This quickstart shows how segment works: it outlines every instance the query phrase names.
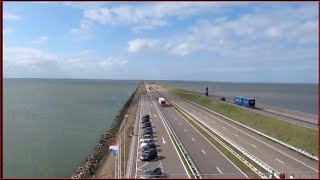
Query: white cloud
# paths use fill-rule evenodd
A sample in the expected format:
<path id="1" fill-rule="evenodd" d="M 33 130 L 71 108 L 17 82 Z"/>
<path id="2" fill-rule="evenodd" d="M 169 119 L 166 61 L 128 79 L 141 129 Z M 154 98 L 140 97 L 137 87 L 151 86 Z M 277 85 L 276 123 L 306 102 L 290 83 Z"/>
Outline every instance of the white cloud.
<path id="1" fill-rule="evenodd" d="M 98 71 L 98 74 L 106 76 L 108 71 L 117 71 L 117 68 L 124 66 L 129 62 L 125 59 L 121 58 L 113 58 L 109 57 L 105 58 L 91 58 L 82 54 L 91 54 L 95 51 L 91 50 L 84 50 L 77 54 L 72 57 L 61 57 L 56 54 L 44 51 L 39 49 L 26 47 L 12 47 L 4 46 L 4 71 L 6 77 L 16 76 L 21 77 L 21 75 L 24 77 L 54 77 L 60 76 L 64 78 L 71 77 L 82 77 L 83 73 L 89 78 L 94 78 Z"/>
<path id="2" fill-rule="evenodd" d="M 58 59 L 56 55 L 51 53 L 44 52 L 38 49 L 31 48 L 25 47 L 10 47 L 4 46 L 4 63 L 9 65 L 20 66 L 40 66 L 46 64 L 53 63 Z"/>
<path id="3" fill-rule="evenodd" d="M 216 19 L 208 20 L 202 20 L 189 28 L 184 32 L 167 37 L 155 38 L 140 38 L 129 41 L 128 51 L 137 53 L 141 51 L 156 52 L 156 53 L 163 52 L 167 54 L 178 56 L 184 56 L 194 53 L 207 52 L 216 55 L 220 58 L 231 59 L 273 60 L 298 59 L 316 59 L 315 46 L 318 42 L 317 25 L 318 20 L 317 13 L 312 6 L 299 6 L 282 9 L 270 9 L 267 11 L 258 11 L 245 14 L 235 18 L 229 19 L 226 17 L 220 17 Z M 150 42 L 158 42 L 155 44 L 150 45 Z M 310 45 L 314 48 L 307 47 L 306 44 Z M 309 13 L 304 11 L 309 10 Z M 305 16 L 301 17 L 302 13 Z"/>
<path id="4" fill-rule="evenodd" d="M 137 52 L 142 50 L 143 49 L 149 48 L 153 49 L 151 48 L 156 48 L 158 44 L 158 41 L 157 40 L 149 39 L 137 39 L 130 41 L 128 44 L 129 48 L 128 46 L 128 51 L 131 52 Z"/>
<path id="5" fill-rule="evenodd" d="M 32 43 L 36 44 L 40 44 L 44 43 L 48 41 L 48 37 L 46 36 L 41 36 L 32 41 Z"/>
<path id="6" fill-rule="evenodd" d="M 3 15 L 3 19 L 6 20 L 20 20 L 21 18 L 19 15 L 7 12 L 4 12 Z"/>
<path id="7" fill-rule="evenodd" d="M 89 21 L 95 24 L 101 25 L 116 26 L 131 26 L 131 30 L 135 32 L 139 32 L 169 25 L 169 19 L 174 18 L 177 20 L 181 20 L 187 18 L 191 16 L 195 16 L 207 13 L 221 13 L 223 8 L 231 6 L 236 6 L 248 4 L 249 3 L 243 3 L 216 2 L 152 2 L 148 3 L 140 3 L 138 7 L 136 4 L 132 5 L 125 4 L 123 3 L 119 4 L 115 4 L 109 3 L 108 4 L 98 3 L 92 4 L 91 6 L 84 8 L 83 4 L 73 3 L 67 3 L 67 5 L 83 9 L 83 16 L 80 22 L 80 28 L 75 28 L 71 31 L 81 30 L 81 28 L 83 21 Z"/>

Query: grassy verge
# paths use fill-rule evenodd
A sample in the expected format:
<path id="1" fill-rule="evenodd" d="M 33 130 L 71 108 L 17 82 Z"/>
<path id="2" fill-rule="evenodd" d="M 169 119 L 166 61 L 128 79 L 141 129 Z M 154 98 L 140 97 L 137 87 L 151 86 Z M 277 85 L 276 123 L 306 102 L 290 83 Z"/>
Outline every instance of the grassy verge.
<path id="1" fill-rule="evenodd" d="M 314 154 L 318 154 L 318 131 L 306 128 L 283 121 L 279 120 L 275 118 L 263 115 L 253 112 L 231 105 L 224 103 L 219 102 L 218 100 L 210 99 L 200 96 L 202 95 L 189 94 L 193 92 L 187 90 L 175 88 L 176 87 L 160 85 L 164 88 L 179 96 L 180 96 L 198 104 L 239 122 L 271 136 L 294 146 L 302 149 L 306 151 Z"/>
<path id="2" fill-rule="evenodd" d="M 205 129 L 209 130 L 205 127 L 201 126 L 201 127 L 188 117 L 184 114 L 182 112 L 179 108 L 174 105 L 172 106 L 178 111 L 181 116 L 183 116 L 186 121 L 188 121 L 188 123 L 196 129 L 213 145 L 221 152 L 232 162 L 243 172 L 250 178 L 252 178 L 257 179 L 255 178 L 260 178 L 258 174 L 257 174 L 253 171 L 246 165 L 233 154 L 227 149 L 223 146 L 204 130 Z M 232 148 L 234 151 L 256 168 L 263 173 L 267 173 L 267 171 L 262 168 L 254 162 L 245 156 L 240 152 L 237 150 L 233 148 Z M 225 144 L 227 144 L 231 149 L 231 145 L 230 147 L 227 142 L 220 138 L 216 136 L 221 141 Z"/>

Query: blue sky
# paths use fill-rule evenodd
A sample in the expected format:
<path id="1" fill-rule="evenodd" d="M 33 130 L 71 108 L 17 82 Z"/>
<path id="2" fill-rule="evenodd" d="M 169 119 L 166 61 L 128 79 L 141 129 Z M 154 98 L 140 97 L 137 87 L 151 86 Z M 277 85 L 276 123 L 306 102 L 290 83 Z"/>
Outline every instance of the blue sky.
<path id="1" fill-rule="evenodd" d="M 318 83 L 318 4 L 314 2 L 267 2 L 263 3 L 231 2 L 92 2 L 4 2 L 3 23 L 4 60 L 4 77 L 35 78 L 69 78 L 92 79 L 130 79 L 163 80 L 193 80 L 247 82 L 285 82 Z"/>

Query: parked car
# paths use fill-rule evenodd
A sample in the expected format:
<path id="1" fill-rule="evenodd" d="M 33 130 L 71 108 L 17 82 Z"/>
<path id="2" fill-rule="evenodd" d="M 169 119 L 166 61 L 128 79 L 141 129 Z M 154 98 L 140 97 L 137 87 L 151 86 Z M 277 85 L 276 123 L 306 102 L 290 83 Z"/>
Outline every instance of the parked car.
<path id="1" fill-rule="evenodd" d="M 141 178 L 145 179 L 154 178 L 158 178 L 162 176 L 163 176 L 162 169 L 159 167 L 154 167 L 156 168 L 152 168 L 145 170 L 143 176 Z"/>
<path id="2" fill-rule="evenodd" d="M 141 128 L 150 127 L 151 127 L 151 123 L 150 122 L 146 122 L 141 124 Z"/>
<path id="3" fill-rule="evenodd" d="M 142 116 L 142 118 L 148 118 L 149 120 L 150 116 L 149 114 Z"/>
<path id="4" fill-rule="evenodd" d="M 148 129 L 146 130 L 141 132 L 140 136 L 148 135 L 152 135 L 153 133 L 152 129 Z"/>
<path id="5" fill-rule="evenodd" d="M 141 118 L 141 123 L 150 122 L 150 119 L 146 118 L 142 119 Z"/>
<path id="6" fill-rule="evenodd" d="M 149 145 L 150 144 L 155 143 L 155 141 L 154 140 L 150 140 L 148 141 L 143 141 L 140 146 L 141 148 L 145 148 L 144 147 Z"/>
<path id="7" fill-rule="evenodd" d="M 224 101 L 225 101 L 225 98 L 224 97 L 220 97 L 219 100 Z"/>
<path id="8" fill-rule="evenodd" d="M 140 156 L 140 160 L 143 161 L 150 161 L 156 158 L 157 156 L 158 158 L 158 153 L 156 148 L 151 148 L 147 150 L 141 153 L 143 154 Z"/>
<path id="9" fill-rule="evenodd" d="M 149 143 L 145 146 L 143 147 L 142 148 L 142 152 L 146 151 L 151 148 L 157 148 L 156 144 L 153 142 Z"/>

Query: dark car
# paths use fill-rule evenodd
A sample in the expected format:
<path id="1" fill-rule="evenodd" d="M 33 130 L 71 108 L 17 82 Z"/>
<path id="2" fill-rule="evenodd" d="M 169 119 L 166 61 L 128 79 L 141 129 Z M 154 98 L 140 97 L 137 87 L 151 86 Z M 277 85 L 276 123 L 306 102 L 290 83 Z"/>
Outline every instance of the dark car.
<path id="1" fill-rule="evenodd" d="M 160 167 L 155 167 L 157 168 L 153 168 L 145 170 L 143 176 L 141 178 L 145 179 L 154 178 L 158 178 L 162 176 L 163 176 L 162 171 Z"/>
<path id="2" fill-rule="evenodd" d="M 219 100 L 224 101 L 225 101 L 225 98 L 224 97 L 220 97 Z"/>
<path id="3" fill-rule="evenodd" d="M 149 143 L 145 146 L 142 147 L 142 152 L 144 152 L 152 148 L 157 148 L 156 144 L 154 143 L 156 142 L 151 142 Z"/>
<path id="4" fill-rule="evenodd" d="M 156 148 L 151 148 L 147 150 L 141 153 L 143 154 L 140 156 L 140 160 L 143 161 L 150 161 L 154 159 L 158 156 L 158 153 Z"/>
<path id="5" fill-rule="evenodd" d="M 144 118 L 145 119 L 141 119 L 141 123 L 150 122 L 150 119 Z"/>
<path id="6" fill-rule="evenodd" d="M 153 131 L 152 127 L 142 127 L 140 131 L 142 132 L 145 131 L 149 130 Z"/>
<path id="7" fill-rule="evenodd" d="M 142 118 L 148 118 L 149 120 L 150 116 L 150 115 L 147 114 L 147 115 L 142 116 Z"/>
<path id="8" fill-rule="evenodd" d="M 151 127 L 151 123 L 150 122 L 146 122 L 142 124 L 141 123 L 141 128 L 150 127 Z"/>
<path id="9" fill-rule="evenodd" d="M 153 131 L 149 129 L 141 132 L 141 136 L 148 135 L 152 135 L 153 133 Z"/>

